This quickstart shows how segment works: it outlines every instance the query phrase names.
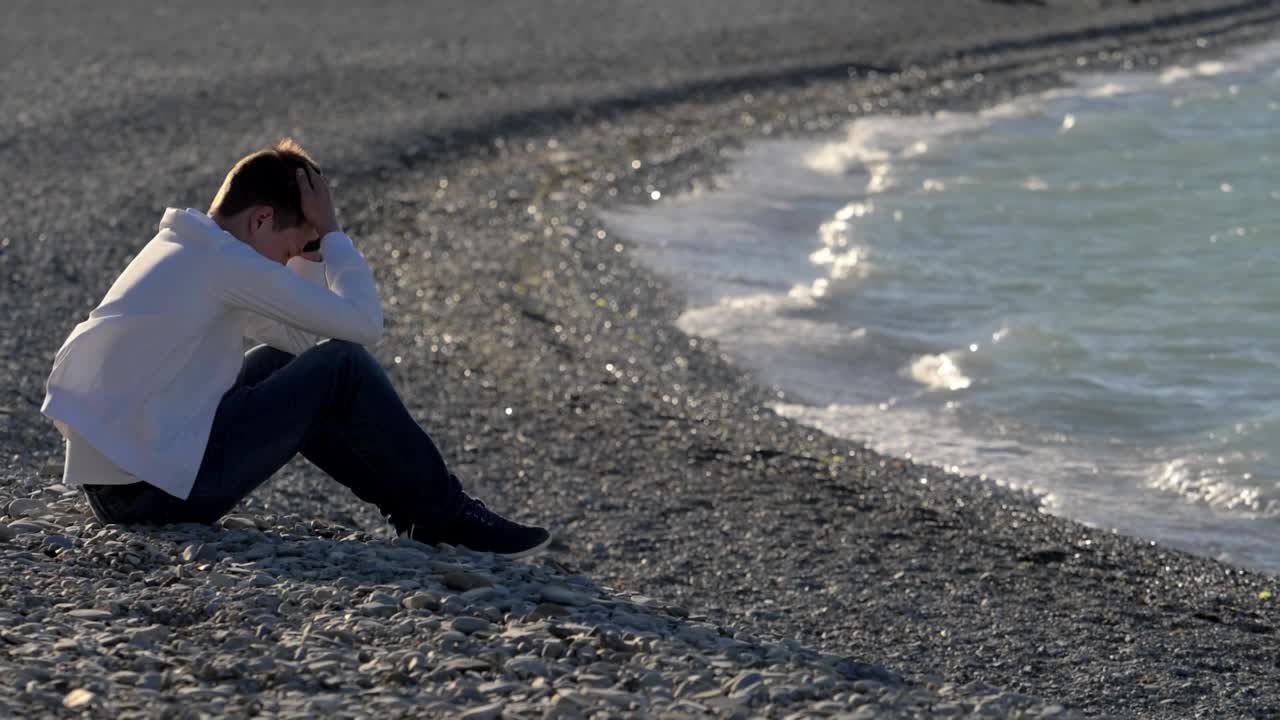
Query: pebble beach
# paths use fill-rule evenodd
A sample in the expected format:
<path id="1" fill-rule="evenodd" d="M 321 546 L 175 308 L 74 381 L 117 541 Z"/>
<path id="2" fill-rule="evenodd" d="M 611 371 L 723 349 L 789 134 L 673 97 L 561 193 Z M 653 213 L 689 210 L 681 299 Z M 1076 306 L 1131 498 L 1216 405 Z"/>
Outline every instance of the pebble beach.
<path id="1" fill-rule="evenodd" d="M 1270 717 L 1280 715 L 1275 578 L 1041 513 L 1034 497 L 876 452 L 778 417 L 766 407 L 776 396 L 714 346 L 674 328 L 684 295 L 640 264 L 598 216 L 599 210 L 714 190 L 736 149 L 753 138 L 819 136 L 864 115 L 978 108 L 1062 83 L 1066 71 L 1151 69 L 1274 38 L 1280 11 L 1268 2 L 982 2 L 641 2 L 460 5 L 398 2 L 191 6 L 132 3 L 55 9 L 23 0 L 0 10 L 0 187 L 0 323 L 0 716 L 575 717 Z M 39 409 L 54 352 L 154 231 L 164 206 L 203 208 L 236 157 L 287 134 L 301 141 L 331 174 L 345 227 L 374 268 L 386 311 L 386 337 L 372 350 L 469 490 L 502 513 L 549 526 L 557 536 L 547 556 L 522 562 L 396 539 L 378 514 L 299 457 L 218 526 L 101 527 L 78 491 L 61 486 L 62 441 Z"/>

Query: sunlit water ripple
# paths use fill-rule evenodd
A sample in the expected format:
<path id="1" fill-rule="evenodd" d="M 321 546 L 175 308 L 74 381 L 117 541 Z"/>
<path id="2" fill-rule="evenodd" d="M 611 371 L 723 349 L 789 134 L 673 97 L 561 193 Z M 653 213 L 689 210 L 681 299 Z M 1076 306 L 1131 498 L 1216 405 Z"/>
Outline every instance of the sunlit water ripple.
<path id="1" fill-rule="evenodd" d="M 684 282 L 691 301 L 679 324 L 689 333 L 716 339 L 724 350 L 785 391 L 777 412 L 834 433 L 864 440 L 878 449 L 1042 492 L 1049 511 L 1278 573 L 1280 552 L 1273 549 L 1280 527 L 1280 285 L 1277 281 L 1277 210 L 1280 206 L 1280 46 L 1270 44 L 1226 60 L 1157 73 L 1076 78 L 1072 87 L 1014 101 L 981 113 L 857 120 L 842 137 L 821 141 L 770 141 L 749 147 L 719 189 L 611 213 L 606 220 L 658 269 Z"/>

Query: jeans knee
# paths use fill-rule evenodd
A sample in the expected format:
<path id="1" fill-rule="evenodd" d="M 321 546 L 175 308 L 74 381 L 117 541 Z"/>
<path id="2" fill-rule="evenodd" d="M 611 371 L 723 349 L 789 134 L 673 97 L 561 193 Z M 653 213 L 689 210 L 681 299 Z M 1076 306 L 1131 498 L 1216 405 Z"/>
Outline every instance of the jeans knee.
<path id="1" fill-rule="evenodd" d="M 363 346 L 355 342 L 334 338 L 330 338 L 323 341 L 316 345 L 315 349 L 328 354 L 340 355 L 358 354 L 362 352 L 367 352 Z"/>
<path id="2" fill-rule="evenodd" d="M 337 360 L 350 362 L 357 367 L 369 368 L 377 365 L 377 361 L 369 351 L 363 345 L 350 341 L 338 339 L 329 339 L 317 344 L 316 349 Z"/>

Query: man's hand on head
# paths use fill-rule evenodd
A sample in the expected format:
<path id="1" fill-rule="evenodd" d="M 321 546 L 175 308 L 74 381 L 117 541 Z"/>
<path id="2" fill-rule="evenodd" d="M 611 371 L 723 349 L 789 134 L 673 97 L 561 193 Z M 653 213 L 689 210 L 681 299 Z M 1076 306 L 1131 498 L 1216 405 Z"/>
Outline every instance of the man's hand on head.
<path id="1" fill-rule="evenodd" d="M 327 179 L 318 172 L 314 172 L 310 167 L 306 166 L 297 169 L 297 176 L 300 193 L 301 207 L 304 217 L 317 231 L 321 237 L 341 229 L 336 216 L 336 211 Z"/>

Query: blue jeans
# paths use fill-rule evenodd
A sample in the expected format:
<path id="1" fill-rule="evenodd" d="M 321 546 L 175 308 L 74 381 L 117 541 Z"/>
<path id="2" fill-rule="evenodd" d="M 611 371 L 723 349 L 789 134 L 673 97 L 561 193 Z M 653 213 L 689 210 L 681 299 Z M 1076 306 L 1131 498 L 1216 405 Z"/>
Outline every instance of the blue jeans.
<path id="1" fill-rule="evenodd" d="M 203 459 L 190 496 L 184 501 L 143 482 L 126 485 L 85 485 L 85 493 L 96 516 L 104 523 L 214 523 L 300 452 L 305 458 L 364 500 L 375 504 L 399 532 L 415 524 L 421 527 L 442 526 L 455 516 L 463 498 L 459 480 L 450 472 L 437 447 L 407 411 L 382 367 L 362 345 L 330 338 L 296 356 L 263 344 L 248 351 L 236 382 L 220 399 Z"/>

